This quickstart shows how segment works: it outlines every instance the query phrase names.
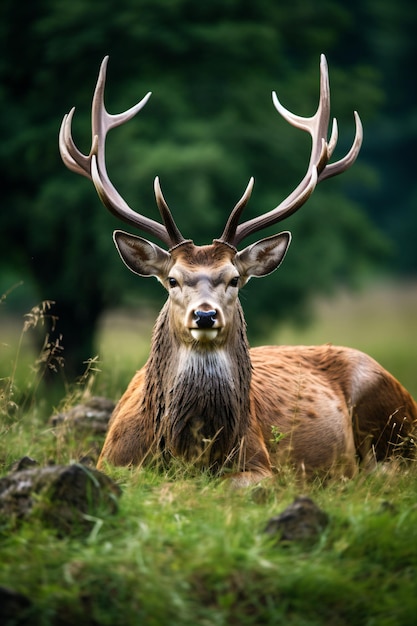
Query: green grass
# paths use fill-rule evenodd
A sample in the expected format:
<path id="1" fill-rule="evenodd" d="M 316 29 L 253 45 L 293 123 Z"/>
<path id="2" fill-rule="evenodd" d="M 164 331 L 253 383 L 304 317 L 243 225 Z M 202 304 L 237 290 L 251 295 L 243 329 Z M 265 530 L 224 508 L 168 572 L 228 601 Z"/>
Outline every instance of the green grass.
<path id="1" fill-rule="evenodd" d="M 415 580 L 417 563 L 417 512 L 414 495 L 417 487 L 416 469 L 360 477 L 347 484 L 298 485 L 290 475 L 266 484 L 261 504 L 252 489 L 231 494 L 219 481 L 178 469 L 172 474 L 158 474 L 149 471 L 116 473 L 124 491 L 118 515 L 114 518 L 97 519 L 96 525 L 86 540 L 59 538 L 32 523 L 12 533 L 4 532 L 0 542 L 0 583 L 16 589 L 35 601 L 30 624 L 176 624 L 181 625 L 254 624 L 334 625 L 366 624 L 391 625 L 414 624 L 416 612 Z M 280 545 L 263 532 L 266 522 L 284 508 L 300 490 L 308 493 L 330 514 L 330 524 L 318 542 L 311 547 Z M 387 501 L 394 504 L 395 510 L 382 504 Z"/>
<path id="2" fill-rule="evenodd" d="M 257 487 L 232 492 L 225 483 L 177 463 L 168 470 L 111 470 L 123 491 L 117 515 L 96 517 L 91 531 L 87 537 L 59 537 L 35 520 L 16 527 L 3 521 L 0 527 L 0 584 L 26 595 L 32 602 L 26 623 L 45 626 L 100 625 L 240 626 L 261 624 L 299 626 L 402 626 L 415 624 L 417 609 L 416 579 L 417 575 L 417 466 L 384 465 L 371 474 L 361 473 L 349 482 L 299 482 L 288 470 Z M 358 310 L 343 296 L 331 306 L 319 303 L 317 323 L 299 334 L 287 327 L 276 334 L 280 341 L 312 342 L 333 341 L 367 349 L 390 369 L 403 368 L 403 378 L 415 383 L 416 331 L 416 303 L 408 290 L 393 290 L 387 296 L 378 290 L 357 299 Z M 50 460 L 66 464 L 94 451 L 95 441 L 57 434 L 50 426 L 37 373 L 30 365 L 31 351 L 21 352 L 23 377 L 19 379 L 11 354 L 17 354 L 18 331 L 13 345 L 11 333 L 8 337 L 7 362 L 11 367 L 0 403 L 0 466 L 2 476 L 16 459 L 28 454 L 44 465 Z M 103 324 L 99 339 L 101 373 L 92 372 L 79 384 L 69 389 L 62 403 L 70 406 L 86 393 L 106 390 L 106 381 L 111 381 L 111 396 L 146 356 L 150 337 L 143 321 L 136 342 L 128 332 L 125 320 L 118 314 Z M 317 541 L 310 545 L 284 545 L 263 532 L 269 519 L 278 514 L 299 494 L 308 495 L 329 514 L 329 525 Z M 23 384 L 27 393 L 18 392 Z"/>

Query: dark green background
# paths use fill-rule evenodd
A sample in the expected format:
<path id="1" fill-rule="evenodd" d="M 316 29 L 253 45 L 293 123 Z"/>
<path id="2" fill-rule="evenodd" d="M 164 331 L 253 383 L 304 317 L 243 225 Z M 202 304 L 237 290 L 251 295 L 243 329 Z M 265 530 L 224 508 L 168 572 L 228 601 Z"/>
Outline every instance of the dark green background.
<path id="1" fill-rule="evenodd" d="M 262 281 L 252 281 L 241 295 L 252 339 L 260 339 L 280 318 L 306 316 L 310 296 L 342 283 L 356 283 L 387 272 L 400 276 L 417 274 L 416 93 L 416 57 L 417 5 L 411 0 L 293 1 L 287 4 L 270 0 L 228 0 L 204 2 L 185 0 L 32 0 L 26 3 L 2 0 L 0 11 L 0 120 L 1 204 L 0 295 L 23 279 L 24 283 L 7 297 L 7 307 L 22 311 L 43 299 L 54 299 L 59 333 L 63 333 L 68 375 L 80 370 L 83 360 L 93 355 L 92 344 L 96 322 L 104 309 L 128 303 L 139 303 L 162 302 L 163 294 L 156 281 L 135 278 L 122 266 L 112 245 L 111 231 L 121 225 L 99 204 L 92 183 L 65 170 L 58 153 L 57 136 L 62 116 L 75 104 L 74 135 L 79 146 L 88 153 L 90 137 L 90 102 L 102 56 L 110 54 L 106 95 L 108 110 L 115 113 L 130 107 L 150 90 L 154 95 L 138 117 L 109 135 L 107 164 L 111 178 L 133 208 L 157 219 L 152 182 L 158 173 L 166 197 L 184 235 L 204 244 L 220 234 L 229 212 L 253 174 L 257 183 L 245 217 L 272 209 L 288 194 L 304 174 L 309 154 L 309 137 L 285 123 L 272 106 L 271 91 L 275 89 L 284 105 L 303 116 L 314 113 L 319 96 L 319 53 L 325 53 L 329 63 L 333 113 L 338 118 L 340 135 L 336 159 L 347 150 L 354 136 L 353 109 L 359 110 L 365 129 L 364 147 L 355 166 L 340 178 L 324 182 L 301 212 L 284 224 L 295 236 L 281 271 Z M 259 236 L 281 230 L 279 226 Z"/>

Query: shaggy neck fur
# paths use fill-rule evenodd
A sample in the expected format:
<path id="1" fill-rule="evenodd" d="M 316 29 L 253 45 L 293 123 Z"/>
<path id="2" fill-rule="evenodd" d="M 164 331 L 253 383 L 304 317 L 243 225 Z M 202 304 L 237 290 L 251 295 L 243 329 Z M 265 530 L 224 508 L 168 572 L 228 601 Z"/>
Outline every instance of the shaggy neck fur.
<path id="1" fill-rule="evenodd" d="M 238 451 L 240 441 L 246 432 L 249 421 L 249 395 L 251 376 L 251 366 L 242 310 L 238 302 L 231 333 L 222 347 L 201 346 L 198 342 L 182 345 L 175 337 L 170 327 L 168 302 L 162 310 L 155 326 L 150 356 L 147 366 L 147 393 L 144 399 L 147 415 L 153 415 L 156 434 L 161 450 L 171 455 L 218 470 L 224 462 L 231 461 Z"/>

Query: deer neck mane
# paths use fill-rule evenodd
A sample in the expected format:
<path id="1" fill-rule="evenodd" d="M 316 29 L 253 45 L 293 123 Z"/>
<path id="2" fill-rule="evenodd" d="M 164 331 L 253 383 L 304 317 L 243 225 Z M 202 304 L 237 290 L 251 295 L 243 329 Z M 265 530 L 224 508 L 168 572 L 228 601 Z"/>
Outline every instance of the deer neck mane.
<path id="1" fill-rule="evenodd" d="M 169 306 L 166 302 L 155 324 L 150 355 L 146 368 L 145 410 L 154 423 L 161 449 L 175 456 L 210 467 L 216 466 L 221 459 L 233 457 L 238 451 L 239 442 L 245 434 L 249 420 L 249 393 L 251 377 L 251 365 L 242 309 L 238 302 L 232 327 L 233 331 L 225 346 L 203 349 L 196 344 L 184 345 L 179 343 L 171 331 L 169 319 Z"/>

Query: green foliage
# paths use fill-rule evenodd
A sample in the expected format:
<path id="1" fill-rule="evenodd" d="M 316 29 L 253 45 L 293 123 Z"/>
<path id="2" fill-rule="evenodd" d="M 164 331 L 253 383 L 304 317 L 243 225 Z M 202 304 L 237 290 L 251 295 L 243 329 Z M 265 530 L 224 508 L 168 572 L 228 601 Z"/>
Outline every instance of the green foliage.
<path id="1" fill-rule="evenodd" d="M 314 112 L 318 95 L 318 54 L 328 54 L 334 110 L 340 122 L 340 155 L 353 136 L 352 110 L 358 108 L 365 125 L 365 143 L 360 160 L 340 181 L 327 183 L 294 221 L 294 248 L 280 273 L 250 286 L 244 304 L 253 337 L 259 338 L 273 321 L 304 313 L 311 293 L 330 289 L 335 282 L 356 280 L 376 264 L 384 266 L 388 258 L 387 243 L 374 224 L 385 226 L 387 234 L 402 242 L 397 264 L 415 271 L 414 177 L 410 172 L 416 124 L 410 82 L 416 11 L 410 0 L 393 3 L 368 1 L 345 6 L 326 0 L 316 3 L 297 0 L 286 7 L 278 3 L 234 0 L 198 3 L 193 0 L 87 1 L 35 0 L 23 6 L 3 0 L 0 18 L 0 153 L 3 206 L 0 217 L 3 238 L 0 261 L 1 271 L 35 286 L 40 300 L 54 300 L 64 341 L 68 371 L 79 371 L 83 361 L 91 357 L 95 324 L 103 310 L 127 300 L 161 301 L 156 283 L 140 281 L 127 273 L 115 254 L 109 233 L 118 224 L 100 205 L 91 183 L 65 170 L 57 152 L 57 133 L 63 114 L 75 105 L 74 135 L 83 150 L 89 151 L 89 105 L 100 61 L 105 54 L 110 54 L 106 102 L 112 113 L 128 108 L 149 90 L 155 95 L 136 119 L 109 134 L 108 167 L 112 179 L 133 208 L 156 218 L 151 180 L 157 173 L 181 230 L 201 244 L 220 234 L 228 214 L 253 174 L 257 185 L 246 217 L 271 209 L 295 186 L 304 173 L 308 158 L 308 138 L 280 120 L 269 99 L 274 88 L 288 107 L 305 116 Z M 3 292 L 10 288 L 4 278 L 0 283 Z M 405 159 L 392 159 L 401 152 Z"/>
<path id="2" fill-rule="evenodd" d="M 286 435 L 280 431 L 277 427 L 273 425 L 271 429 L 271 437 L 270 442 L 276 444 L 278 444 Z"/>
<path id="3" fill-rule="evenodd" d="M 289 474 L 263 485 L 265 500 L 260 504 L 251 489 L 231 494 L 224 485 L 205 476 L 196 477 L 190 469 L 178 468 L 172 474 L 159 474 L 144 470 L 137 472 L 119 471 L 116 475 L 124 490 L 117 517 L 101 516 L 85 541 L 67 537 L 60 539 L 34 522 L 9 533 L 4 528 L 0 542 L 0 583 L 19 591 L 33 602 L 29 614 L 31 623 L 45 624 L 135 624 L 139 623 L 184 625 L 231 624 L 302 624 L 306 626 L 322 624 L 412 624 L 415 616 L 416 515 L 413 495 L 417 486 L 415 470 L 394 469 L 385 473 L 359 477 L 348 484 L 300 485 Z M 318 543 L 310 547 L 294 545 L 281 546 L 263 532 L 268 520 L 286 507 L 300 490 L 310 495 L 330 516 L 330 524 Z"/>
<path id="4" fill-rule="evenodd" d="M 232 491 L 221 481 L 177 461 L 168 470 L 115 468 L 109 471 L 123 491 L 117 515 L 102 513 L 87 517 L 93 528 L 84 539 L 70 534 L 60 537 L 35 518 L 18 526 L 2 521 L 0 528 L 0 593 L 6 587 L 22 594 L 29 602 L 22 611 L 27 623 L 45 626 L 136 624 L 192 626 L 286 624 L 293 626 L 372 626 L 404 626 L 414 624 L 417 607 L 415 581 L 417 558 L 417 509 L 414 502 L 417 485 L 417 465 L 387 464 L 370 473 L 363 471 L 350 481 L 305 482 L 284 468 L 274 478 L 257 487 Z M 65 464 L 96 455 L 100 440 L 75 434 L 63 437 L 49 422 L 44 393 L 39 393 L 39 374 L 33 369 L 31 383 L 27 372 L 18 380 L 15 375 L 15 362 L 0 396 L 0 476 L 6 475 L 15 461 L 26 455 L 35 458 L 42 466 L 52 462 Z M 298 494 L 309 495 L 329 516 L 329 525 L 314 545 L 281 543 L 263 531 L 270 519 L 283 511 Z M 403 314 L 408 301 L 408 314 L 415 326 L 414 288 L 409 301 L 394 290 L 386 291 L 383 300 L 371 294 L 366 303 L 384 312 L 383 323 L 392 341 L 406 332 Z M 101 386 L 100 377 L 106 377 L 105 390 L 114 375 L 113 370 L 97 374 L 93 364 L 83 380 L 68 391 L 59 408 L 68 408 Z M 376 319 L 375 308 L 363 318 L 363 305 L 360 310 L 361 324 L 354 315 L 340 316 L 348 306 L 344 300 L 335 315 L 355 346 Z M 133 338 L 116 336 L 115 322 L 101 330 L 110 353 L 119 342 L 132 351 Z M 30 312 L 25 321 L 32 325 L 48 313 L 45 306 Z M 22 382 L 29 387 L 29 395 L 17 393 Z M 415 359 L 409 363 L 409 376 L 415 378 Z M 275 430 L 270 435 L 279 446 L 280 433 Z M 322 324 L 329 332 L 329 318 L 323 318 Z M 1 622 L 8 626 L 15 624 L 17 619 Z M 120 322 L 120 328 L 127 334 L 127 324 Z M 385 305 L 395 300 L 398 308 Z"/>

